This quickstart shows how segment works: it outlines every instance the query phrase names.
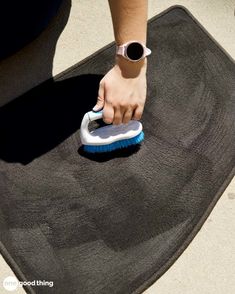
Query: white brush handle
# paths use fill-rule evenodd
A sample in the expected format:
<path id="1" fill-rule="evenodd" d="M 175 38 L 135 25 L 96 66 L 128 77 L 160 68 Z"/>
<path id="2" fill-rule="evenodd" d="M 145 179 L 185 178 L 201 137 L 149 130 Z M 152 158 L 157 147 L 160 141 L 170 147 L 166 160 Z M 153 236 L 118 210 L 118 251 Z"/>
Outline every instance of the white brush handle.
<path id="1" fill-rule="evenodd" d="M 89 131 L 88 128 L 89 123 L 92 121 L 97 120 L 101 118 L 102 118 L 103 112 L 102 110 L 97 112 L 91 111 L 86 113 L 83 118 L 80 129 L 81 138 L 82 144 L 83 144 L 92 140 L 92 136 Z"/>
<path id="2" fill-rule="evenodd" d="M 85 114 L 81 123 L 80 131 L 81 143 L 84 145 L 106 145 L 118 141 L 132 138 L 139 134 L 142 130 L 142 124 L 138 121 L 132 120 L 127 124 L 122 124 L 116 125 L 110 124 L 96 129 L 90 132 L 88 128 L 89 122 L 102 118 L 104 112 L 100 111 L 98 112 L 90 111 Z"/>
<path id="3" fill-rule="evenodd" d="M 96 120 L 101 119 L 103 114 L 103 111 L 102 110 L 97 112 L 91 111 L 87 113 L 89 117 L 90 122 Z"/>

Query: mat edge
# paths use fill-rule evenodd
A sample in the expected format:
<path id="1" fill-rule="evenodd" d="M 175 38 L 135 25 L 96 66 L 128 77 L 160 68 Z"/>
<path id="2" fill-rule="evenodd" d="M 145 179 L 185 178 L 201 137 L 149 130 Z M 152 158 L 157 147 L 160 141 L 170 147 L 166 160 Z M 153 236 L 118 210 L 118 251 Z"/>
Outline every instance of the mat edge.
<path id="1" fill-rule="evenodd" d="M 27 281 L 27 280 L 23 273 L 18 265 L 12 257 L 2 242 L 1 240 L 0 242 L 0 253 L 4 259 L 4 260 L 8 265 L 15 275 L 19 281 Z M 23 287 L 26 293 L 32 294 L 36 294 L 36 293 L 32 287 L 27 285 L 24 285 Z"/>
<path id="2" fill-rule="evenodd" d="M 158 273 L 153 275 L 145 282 L 133 292 L 130 293 L 133 294 L 141 294 L 154 284 L 160 277 L 164 275 L 167 271 L 178 259 L 189 246 L 194 239 L 197 235 L 200 230 L 203 226 L 207 219 L 210 215 L 215 207 L 217 203 L 235 176 L 235 166 L 230 172 L 226 179 L 220 187 L 211 203 L 209 205 L 197 224 L 179 248 L 175 253 L 164 265 Z"/>
<path id="3" fill-rule="evenodd" d="M 160 17 L 168 13 L 172 10 L 177 8 L 181 9 L 191 17 L 192 19 L 199 27 L 208 37 L 220 50 L 233 64 L 235 63 L 235 59 L 229 54 L 207 30 L 196 18 L 191 12 L 189 9 L 182 5 L 178 4 L 171 6 L 154 16 L 149 19 L 148 20 L 148 24 L 154 21 Z M 61 78 L 69 72 L 88 61 L 98 54 L 102 53 L 105 50 L 115 45 L 115 41 L 112 41 L 98 50 L 68 68 L 60 73 L 59 73 L 52 77 L 55 81 L 59 80 Z"/>
<path id="4" fill-rule="evenodd" d="M 209 38 L 213 43 L 215 43 L 222 53 L 234 64 L 235 64 L 235 58 L 232 57 L 223 47 L 209 32 L 201 23 L 192 13 L 189 9 L 182 5 L 177 4 L 170 7 L 172 9 L 176 8 L 180 8 L 185 11 L 200 28 Z"/>
<path id="5" fill-rule="evenodd" d="M 145 291 L 157 281 L 176 261 L 182 254 L 193 240 L 203 225 L 215 206 L 218 201 L 229 184 L 232 180 L 235 175 L 235 168 L 233 168 L 229 175 L 221 186 L 213 200 L 210 204 L 200 220 L 197 226 L 194 227 L 191 233 L 182 245 L 176 252 L 168 261 L 162 268 L 162 271 L 156 275 L 152 275 L 149 279 L 133 292 L 130 294 L 140 294 Z M 235 63 L 235 61 L 232 57 L 214 38 L 205 28 L 194 16 L 185 6 L 176 4 L 171 6 L 149 19 L 147 23 L 150 23 L 164 15 L 168 13 L 175 8 L 179 8 L 185 11 L 200 28 L 209 38 L 210 40 L 214 42 L 223 54 L 233 63 Z M 11 256 L 1 241 L 0 242 L 0 253 L 15 275 L 20 281 L 27 281 L 24 275 L 17 264 Z M 88 61 L 92 58 L 115 44 L 115 41 L 113 41 L 108 44 L 93 53 L 72 66 L 61 72 L 52 77 L 55 81 L 61 78 L 69 72 Z M 32 294 L 37 294 L 31 286 L 22 286 L 27 293 Z"/>

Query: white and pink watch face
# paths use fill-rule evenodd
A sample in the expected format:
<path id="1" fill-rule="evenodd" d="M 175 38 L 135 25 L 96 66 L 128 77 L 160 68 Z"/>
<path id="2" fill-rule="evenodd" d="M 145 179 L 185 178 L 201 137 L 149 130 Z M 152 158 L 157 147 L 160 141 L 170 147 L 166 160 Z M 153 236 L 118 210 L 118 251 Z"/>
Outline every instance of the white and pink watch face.
<path id="1" fill-rule="evenodd" d="M 130 60 L 137 61 L 143 57 L 144 53 L 144 48 L 141 43 L 135 42 L 131 42 L 133 43 L 128 44 L 125 51 L 126 57 L 128 57 Z"/>

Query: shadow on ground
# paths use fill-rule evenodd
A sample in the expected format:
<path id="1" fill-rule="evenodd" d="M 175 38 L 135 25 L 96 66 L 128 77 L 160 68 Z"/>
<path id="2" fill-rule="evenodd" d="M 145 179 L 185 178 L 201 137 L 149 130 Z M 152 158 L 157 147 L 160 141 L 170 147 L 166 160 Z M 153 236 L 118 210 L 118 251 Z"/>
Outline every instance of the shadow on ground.
<path id="1" fill-rule="evenodd" d="M 87 74 L 61 81 L 55 81 L 51 79 L 40 85 L 0 108 L 0 135 L 1 139 L 0 152 L 0 158 L 8 162 L 18 162 L 26 164 L 43 154 L 49 151 L 63 141 L 80 128 L 81 120 L 84 114 L 92 108 L 96 102 L 100 79 L 104 76 L 100 75 Z"/>
<path id="2" fill-rule="evenodd" d="M 40 34 L 40 35 L 17 52 L 4 59 L 0 60 L 0 107 L 31 89 L 52 77 L 53 61 L 57 42 L 60 35 L 67 23 L 69 17 L 71 6 L 71 0 L 64 0 L 56 14 L 51 20 L 47 26 Z M 17 28 L 15 28 L 17 24 L 14 24 L 14 15 L 17 14 L 17 10 L 12 13 L 10 20 L 13 32 L 17 35 Z M 37 5 L 41 7 L 48 5 L 44 2 L 36 5 L 30 9 L 37 9 Z M 11 29 L 6 27 L 5 27 L 4 30 L 8 30 L 10 35 Z M 4 38 L 0 40 L 4 43 Z M 51 2 L 48 6 L 52 6 Z M 7 45 L 4 47 L 8 47 L 11 45 Z M 35 21 L 32 20 L 35 26 Z M 0 52 L 4 51 L 3 48 Z M 15 21 L 17 21 L 17 17 Z"/>

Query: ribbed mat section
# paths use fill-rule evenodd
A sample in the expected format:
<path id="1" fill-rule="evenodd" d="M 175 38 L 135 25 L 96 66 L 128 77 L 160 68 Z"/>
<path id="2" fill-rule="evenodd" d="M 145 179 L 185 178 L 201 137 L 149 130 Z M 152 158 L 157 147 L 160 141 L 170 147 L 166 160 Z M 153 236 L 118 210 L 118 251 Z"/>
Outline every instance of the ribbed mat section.
<path id="1" fill-rule="evenodd" d="M 235 146 L 235 65 L 205 32 L 201 27 L 183 8 L 175 7 L 152 19 L 148 25 L 148 45 L 152 50 L 148 65 L 148 96 L 142 121 L 146 138 L 140 147 L 101 156 L 86 157 L 80 148 L 79 129 L 82 117 L 95 103 L 100 80 L 111 67 L 114 60 L 115 46 L 111 44 L 59 76 L 33 89 L 0 109 L 0 183 L 1 191 L 0 214 L 1 245 L 2 253 L 19 278 L 25 277 L 28 281 L 39 280 L 53 281 L 53 287 L 39 286 L 27 289 L 28 293 L 85 294 L 134 294 L 142 292 L 163 274 L 182 252 L 197 233 L 234 174 Z"/>

